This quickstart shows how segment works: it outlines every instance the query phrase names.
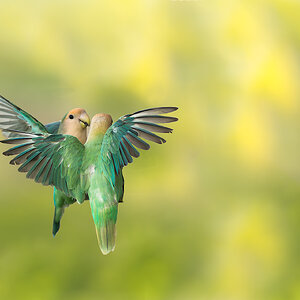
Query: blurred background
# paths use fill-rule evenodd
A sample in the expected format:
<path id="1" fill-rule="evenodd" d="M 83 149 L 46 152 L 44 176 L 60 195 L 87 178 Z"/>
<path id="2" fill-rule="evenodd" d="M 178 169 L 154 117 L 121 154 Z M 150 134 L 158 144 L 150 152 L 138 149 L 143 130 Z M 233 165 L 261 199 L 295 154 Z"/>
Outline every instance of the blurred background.
<path id="1" fill-rule="evenodd" d="M 90 0 L 16 1 L 0 0 L 0 93 L 45 123 L 61 119 L 73 107 L 83 107 L 92 115 L 99 112 L 109 112 L 115 120 L 122 115 L 153 106 L 179 106 L 180 110 L 174 114 L 180 118 L 172 135 L 164 136 L 168 142 L 164 145 L 154 145 L 130 166 L 124 169 L 126 184 L 125 203 L 120 206 L 116 252 L 107 257 L 102 256 L 98 247 L 89 204 L 73 205 L 64 216 L 61 230 L 55 240 L 51 235 L 53 211 L 52 190 L 28 180 L 8 163 L 9 159 L 1 155 L 0 244 L 0 299 L 172 299 L 237 300 L 300 299 L 299 233 L 300 193 L 299 139 L 300 119 L 299 107 L 300 43 L 300 4 L 298 0 L 182 1 L 154 0 L 102 1 Z M 8 148 L 1 144 L 1 152 Z"/>

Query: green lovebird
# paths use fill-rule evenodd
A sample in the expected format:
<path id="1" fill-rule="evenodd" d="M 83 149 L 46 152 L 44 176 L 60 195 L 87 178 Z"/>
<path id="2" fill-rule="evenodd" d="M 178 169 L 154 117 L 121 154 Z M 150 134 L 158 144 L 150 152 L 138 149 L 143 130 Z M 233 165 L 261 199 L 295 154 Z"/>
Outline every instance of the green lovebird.
<path id="1" fill-rule="evenodd" d="M 18 132 L 19 136 L 0 141 L 7 144 L 18 144 L 4 153 L 4 155 L 18 155 L 14 159 L 22 164 L 18 171 L 27 173 L 27 177 L 45 185 L 52 185 L 69 197 L 75 199 L 81 204 L 89 197 L 92 214 L 96 229 L 99 245 L 102 253 L 106 255 L 115 249 L 116 226 L 118 211 L 118 204 L 123 201 L 124 189 L 124 181 L 122 173 L 123 167 L 133 162 L 133 157 L 138 157 L 139 153 L 136 148 L 147 150 L 151 147 L 144 139 L 160 144 L 165 143 L 165 140 L 152 132 L 171 133 L 172 129 L 156 123 L 169 123 L 179 120 L 174 117 L 162 116 L 161 114 L 170 113 L 178 109 L 175 107 L 160 107 L 140 111 L 121 117 L 113 124 L 112 117 L 108 114 L 101 113 L 94 116 L 92 120 L 87 142 L 83 145 L 76 137 L 64 134 Z M 12 132 L 8 128 L 6 132 Z"/>
<path id="2" fill-rule="evenodd" d="M 0 129 L 3 130 L 3 135 L 9 138 L 21 136 L 19 132 L 25 133 L 24 132 L 44 135 L 51 134 L 57 134 L 57 133 L 75 136 L 83 145 L 87 141 L 87 128 L 90 124 L 90 118 L 84 109 L 78 108 L 73 109 L 63 117 L 64 118 L 60 121 L 44 125 L 31 115 L 1 96 L 0 97 Z M 77 201 L 72 198 L 67 196 L 62 192 L 54 187 L 54 201 L 55 209 L 52 232 L 55 237 L 60 227 L 60 221 L 63 215 L 65 208 Z M 17 157 L 11 161 L 11 164 L 19 164 L 23 163 L 22 158 Z"/>

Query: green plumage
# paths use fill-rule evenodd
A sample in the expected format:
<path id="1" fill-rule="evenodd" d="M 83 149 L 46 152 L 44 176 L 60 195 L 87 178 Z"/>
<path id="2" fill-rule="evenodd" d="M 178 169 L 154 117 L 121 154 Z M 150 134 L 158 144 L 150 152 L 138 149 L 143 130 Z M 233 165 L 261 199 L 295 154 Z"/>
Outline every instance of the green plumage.
<path id="1" fill-rule="evenodd" d="M 54 219 L 54 232 L 59 229 L 59 222 L 68 199 L 76 199 L 79 203 L 83 203 L 87 196 L 89 197 L 92 214 L 96 228 L 99 244 L 103 254 L 107 254 L 115 249 L 116 226 L 118 211 L 118 204 L 123 201 L 124 189 L 124 181 L 122 173 L 122 168 L 132 162 L 134 157 L 138 157 L 139 153 L 135 147 L 146 150 L 151 147 L 142 138 L 161 144 L 166 141 L 152 132 L 173 132 L 170 128 L 155 124 L 156 123 L 167 123 L 176 121 L 176 118 L 161 116 L 160 114 L 172 112 L 178 109 L 173 107 L 162 107 L 140 111 L 123 117 L 113 124 L 110 115 L 100 114 L 94 116 L 87 142 L 84 146 L 73 136 L 58 134 L 48 134 L 38 135 L 32 134 L 22 139 L 13 138 L 3 141 L 4 143 L 21 144 L 21 150 L 15 147 L 7 151 L 5 155 L 17 155 L 24 152 L 26 157 L 19 170 L 27 171 L 27 177 L 47 185 L 55 186 L 59 192 L 55 192 L 56 215 Z M 32 149 L 29 155 L 25 152 Z"/>
<path id="2" fill-rule="evenodd" d="M 55 122 L 48 124 L 44 125 L 35 118 L 8 100 L 1 96 L 0 97 L 0 127 L 3 131 L 3 134 L 7 137 L 18 137 L 23 135 L 18 132 L 28 133 L 43 134 L 56 134 L 60 131 L 61 121 Z M 55 236 L 58 231 L 60 227 L 60 219 L 62 218 L 65 207 L 75 202 L 75 200 L 66 196 L 65 194 L 54 188 L 54 195 L 55 213 L 53 225 L 53 235 Z M 12 161 L 12 164 L 18 164 L 18 161 L 22 161 L 22 155 L 24 159 L 24 152 L 21 152 L 17 160 Z M 42 182 L 43 180 L 42 173 L 40 172 L 36 177 Z M 31 156 L 27 158 L 27 167 L 30 162 Z M 26 164 L 20 171 L 25 170 Z M 31 172 L 27 175 L 30 176 Z"/>
<path id="3" fill-rule="evenodd" d="M 116 228 L 118 209 L 118 203 L 122 201 L 124 192 L 124 183 L 122 174 L 118 174 L 118 183 L 114 186 L 111 185 L 109 179 L 105 176 L 104 171 L 106 164 L 101 158 L 99 160 L 99 151 L 102 147 L 105 135 L 99 134 L 97 139 L 87 142 L 85 146 L 85 152 L 83 160 L 82 171 L 85 177 L 87 177 L 85 188 L 88 194 L 93 218 L 95 224 L 98 241 L 103 254 L 107 254 L 114 250 L 115 246 Z"/>
<path id="4" fill-rule="evenodd" d="M 52 232 L 54 237 L 60 229 L 60 222 L 66 208 L 70 205 L 75 203 L 77 201 L 72 198 L 68 197 L 65 194 L 59 190 L 55 188 L 54 189 L 54 200 L 55 210 L 53 222 L 53 228 Z"/>

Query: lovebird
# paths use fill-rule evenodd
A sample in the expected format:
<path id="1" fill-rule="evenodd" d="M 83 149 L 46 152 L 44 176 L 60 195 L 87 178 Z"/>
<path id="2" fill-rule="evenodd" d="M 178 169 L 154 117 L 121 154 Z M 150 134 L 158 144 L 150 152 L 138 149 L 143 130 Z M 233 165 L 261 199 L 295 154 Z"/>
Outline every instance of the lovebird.
<path id="1" fill-rule="evenodd" d="M 31 115 L 1 96 L 0 97 L 0 128 L 5 136 L 9 138 L 19 136 L 19 131 L 22 132 L 41 134 L 57 134 L 57 133 L 75 136 L 83 145 L 87 139 L 87 128 L 90 124 L 90 119 L 86 111 L 81 108 L 77 108 L 73 109 L 63 117 L 61 121 L 55 122 L 45 125 L 44 125 Z M 73 198 L 67 196 L 62 192 L 54 187 L 54 191 L 53 195 L 55 208 L 52 233 L 55 236 L 60 227 L 60 221 L 67 206 L 76 202 Z M 16 158 L 9 163 L 18 165 L 24 162 L 21 158 Z"/>
<path id="2" fill-rule="evenodd" d="M 88 115 L 84 109 L 80 108 L 75 108 L 65 115 L 60 123 L 57 133 L 69 135 L 76 137 L 82 144 L 85 144 L 87 137 L 87 127 L 90 126 L 90 119 Z M 60 223 L 65 210 L 69 205 L 73 204 L 77 201 L 71 197 L 69 197 L 61 191 L 54 187 L 54 194 L 53 194 L 55 210 L 54 214 L 53 223 L 52 233 L 54 237 L 55 237 L 60 228 Z"/>
<path id="3" fill-rule="evenodd" d="M 5 152 L 4 155 L 18 155 L 14 159 L 22 163 L 18 171 L 27 173 L 26 177 L 34 180 L 45 185 L 52 185 L 69 197 L 75 199 L 81 204 L 85 199 L 89 198 L 90 205 L 98 240 L 99 247 L 104 255 L 114 251 L 116 239 L 116 227 L 118 211 L 118 203 L 123 202 L 124 188 L 124 180 L 122 172 L 122 168 L 133 162 L 133 157 L 140 157 L 137 148 L 147 150 L 151 147 L 144 139 L 160 144 L 165 143 L 164 139 L 152 132 L 171 133 L 173 129 L 157 124 L 175 122 L 178 118 L 161 115 L 176 111 L 178 107 L 159 107 L 143 110 L 121 117 L 114 124 L 110 115 L 104 113 L 96 114 L 92 119 L 87 141 L 84 145 L 74 136 L 64 134 L 32 133 L 18 131 L 18 137 L 13 137 L 0 142 L 17 145 Z M 7 133 L 12 131 L 6 128 Z"/>

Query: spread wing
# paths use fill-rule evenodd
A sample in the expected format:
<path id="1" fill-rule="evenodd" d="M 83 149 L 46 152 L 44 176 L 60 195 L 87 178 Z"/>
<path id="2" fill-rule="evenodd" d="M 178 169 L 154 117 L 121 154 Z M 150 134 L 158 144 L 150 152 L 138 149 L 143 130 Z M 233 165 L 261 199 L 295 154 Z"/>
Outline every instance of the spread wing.
<path id="1" fill-rule="evenodd" d="M 81 180 L 80 173 L 84 150 L 84 146 L 75 137 L 68 135 L 56 134 L 52 135 L 48 134 L 44 135 L 17 131 L 7 131 L 16 134 L 19 136 L 0 141 L 6 144 L 14 144 L 15 146 L 2 154 L 8 156 L 15 156 L 9 163 L 15 165 L 20 165 L 18 171 L 27 173 L 26 177 L 44 185 L 51 185 L 64 192 L 67 196 L 72 197 L 78 200 L 85 196 L 81 192 L 80 184 Z"/>
<path id="2" fill-rule="evenodd" d="M 101 158 L 103 162 L 104 170 L 105 175 L 113 187 L 115 184 L 116 176 L 119 174 L 123 167 L 133 162 L 133 157 L 139 157 L 139 153 L 135 147 L 145 150 L 149 150 L 150 145 L 142 139 L 145 139 L 160 144 L 167 142 L 161 137 L 152 132 L 165 133 L 171 133 L 173 129 L 156 124 L 158 123 L 168 123 L 177 121 L 178 119 L 174 117 L 162 116 L 160 115 L 163 114 L 170 113 L 177 110 L 177 107 L 160 107 L 158 108 L 146 109 L 132 114 L 123 116 L 108 129 L 104 137 L 101 149 Z"/>
<path id="3" fill-rule="evenodd" d="M 32 116 L 17 106 L 12 103 L 8 100 L 1 96 L 0 97 L 0 130 L 13 130 L 11 131 L 3 131 L 3 134 L 7 137 L 14 137 L 18 135 L 15 131 L 29 132 L 43 134 L 49 133 L 48 132 L 44 125 Z"/>

